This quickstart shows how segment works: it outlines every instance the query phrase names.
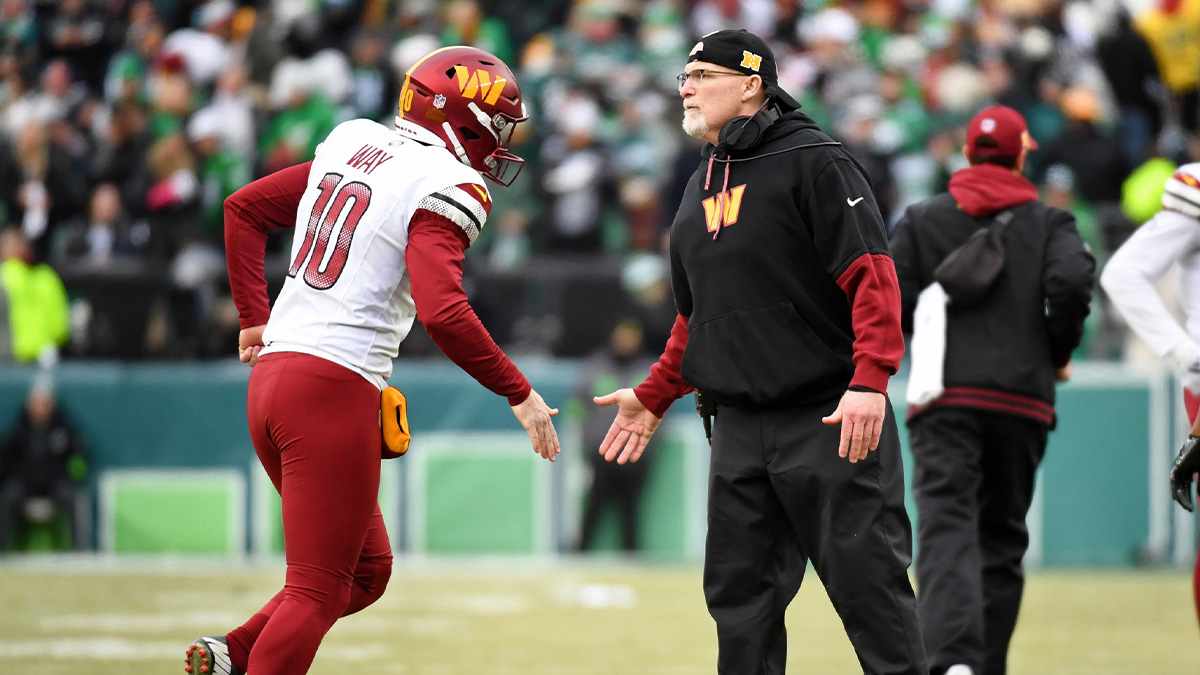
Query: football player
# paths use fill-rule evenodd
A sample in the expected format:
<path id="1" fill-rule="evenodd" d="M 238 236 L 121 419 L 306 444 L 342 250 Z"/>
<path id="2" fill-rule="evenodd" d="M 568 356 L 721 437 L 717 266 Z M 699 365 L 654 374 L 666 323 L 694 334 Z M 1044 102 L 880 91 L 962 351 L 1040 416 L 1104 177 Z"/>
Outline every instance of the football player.
<path id="1" fill-rule="evenodd" d="M 1161 211 L 1134 232 L 1109 260 L 1101 276 L 1101 285 L 1132 330 L 1174 367 L 1181 380 L 1186 412 L 1193 425 L 1191 436 L 1181 451 L 1170 476 L 1173 497 L 1188 511 L 1194 510 L 1191 494 L 1194 474 L 1200 467 L 1200 451 L 1197 447 L 1196 436 L 1200 429 L 1197 413 L 1200 408 L 1200 162 L 1182 165 L 1166 182 Z M 1187 320 L 1183 326 L 1170 314 L 1155 288 L 1155 282 L 1174 266 L 1178 266 L 1178 299 Z M 1194 602 L 1200 615 L 1200 561 L 1198 557 L 1193 577 Z"/>
<path id="2" fill-rule="evenodd" d="M 485 224 L 492 202 L 483 177 L 508 186 L 524 162 L 507 149 L 515 126 L 528 118 L 512 71 L 497 57 L 472 47 L 454 46 L 428 53 L 405 74 L 394 129 L 361 118 L 338 125 L 317 149 L 313 161 L 276 172 L 242 188 L 224 203 L 229 279 L 240 316 L 239 359 L 253 367 L 247 392 L 250 433 L 259 459 L 282 498 L 287 573 L 284 588 L 244 624 L 225 635 L 198 638 L 187 651 L 187 673 L 217 675 L 307 673 L 323 636 L 338 618 L 358 611 L 380 598 L 391 573 L 392 553 L 377 499 L 381 457 L 396 456 L 408 449 L 403 399 L 386 384 L 395 357 L 417 314 L 434 342 L 454 362 L 490 390 L 507 398 L 518 421 L 528 431 L 534 451 L 553 462 L 560 447 L 551 418 L 556 415 L 491 338 L 470 306 L 461 284 L 463 255 Z M 273 309 L 269 306 L 263 258 L 269 230 L 295 226 L 291 267 Z"/>

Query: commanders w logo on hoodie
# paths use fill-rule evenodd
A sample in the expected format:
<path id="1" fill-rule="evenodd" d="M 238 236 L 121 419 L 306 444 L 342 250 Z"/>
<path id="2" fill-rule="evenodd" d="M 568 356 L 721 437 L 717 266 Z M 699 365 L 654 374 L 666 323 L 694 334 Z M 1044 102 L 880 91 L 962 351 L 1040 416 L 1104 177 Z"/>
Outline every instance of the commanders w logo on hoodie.
<path id="1" fill-rule="evenodd" d="M 706 225 L 708 232 L 716 232 L 720 227 L 732 225 L 737 221 L 746 184 L 743 184 L 704 199 L 702 203 L 704 208 Z"/>

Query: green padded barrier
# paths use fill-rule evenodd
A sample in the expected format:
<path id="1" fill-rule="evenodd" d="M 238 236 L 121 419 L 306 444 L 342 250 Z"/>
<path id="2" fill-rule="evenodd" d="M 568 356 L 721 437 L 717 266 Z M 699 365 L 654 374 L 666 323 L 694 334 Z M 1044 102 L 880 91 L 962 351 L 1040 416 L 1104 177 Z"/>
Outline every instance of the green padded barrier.
<path id="1" fill-rule="evenodd" d="M 1134 564 L 1146 549 L 1165 546 L 1170 523 L 1169 498 L 1165 492 L 1165 475 L 1170 462 L 1161 454 L 1169 444 L 1172 408 L 1166 392 L 1173 391 L 1169 376 L 1153 372 L 1137 372 L 1106 364 L 1088 364 L 1077 368 L 1071 382 L 1059 386 L 1056 406 L 1058 426 L 1050 435 L 1029 517 L 1030 543 L 1026 564 L 1056 566 Z M 913 522 L 915 556 L 920 554 L 915 541 L 917 514 L 911 495 L 912 459 L 904 423 L 906 379 L 899 377 L 891 380 L 888 391 L 899 420 L 906 480 L 906 503 Z"/>
<path id="2" fill-rule="evenodd" d="M 705 528 L 706 493 L 709 453 L 699 417 L 691 415 L 675 415 L 672 423 L 665 423 L 658 431 L 666 436 L 651 455 L 643 455 L 642 461 L 651 461 L 643 491 L 639 515 L 639 553 L 650 558 L 676 560 L 689 558 L 698 560 L 702 557 Z M 610 505 L 601 515 L 590 551 L 614 552 L 620 549 L 619 515 L 615 505 Z M 577 540 L 588 486 L 585 479 L 576 496 L 577 507 L 571 514 L 577 520 L 567 528 L 572 534 L 571 543 Z M 677 405 L 681 408 L 689 408 L 692 402 L 690 396 Z M 597 448 L 587 448 L 580 451 L 595 452 Z M 586 477 L 587 468 L 580 468 Z"/>
<path id="3" fill-rule="evenodd" d="M 1122 565 L 1135 563 L 1146 544 L 1166 534 L 1169 499 L 1165 492 L 1169 463 L 1162 457 L 1148 456 L 1147 447 L 1166 454 L 1170 436 L 1170 409 L 1165 391 L 1166 378 L 1099 373 L 1091 377 L 1086 375 L 1060 387 L 1056 408 L 1059 419 L 1058 428 L 1052 432 L 1041 469 L 1038 497 L 1042 503 L 1042 562 L 1047 565 Z M 1152 476 L 1162 486 L 1159 495 L 1151 495 Z"/>
<path id="4" fill-rule="evenodd" d="M 242 473 L 234 470 L 112 470 L 104 472 L 100 479 L 100 537 L 102 550 L 121 553 L 191 553 L 242 554 L 245 546 L 245 481 Z"/>
<path id="5" fill-rule="evenodd" d="M 1139 558 L 1189 565 L 1196 551 L 1196 518 L 1171 504 L 1164 478 L 1179 445 L 1177 383 L 1163 373 L 1141 373 L 1120 365 L 1080 362 L 1072 382 L 1061 388 L 1060 428 L 1053 432 L 1030 523 L 1034 535 L 1028 562 L 1052 565 L 1127 565 Z M 398 360 L 392 380 L 409 397 L 415 454 L 399 460 L 397 505 L 389 529 L 397 550 L 462 553 L 477 552 L 552 551 L 575 529 L 584 483 L 565 481 L 564 460 L 551 465 L 532 454 L 506 403 L 441 358 L 424 361 Z M 232 359 L 205 363 L 134 363 L 65 361 L 55 369 L 55 383 L 62 405 L 89 443 L 92 472 L 88 487 L 100 494 L 100 477 L 110 471 L 160 470 L 173 474 L 179 465 L 239 474 L 254 483 L 261 472 L 250 448 L 245 412 L 246 383 L 250 369 Z M 648 554 L 697 560 L 702 549 L 708 452 L 689 396 L 672 407 L 673 430 L 651 475 L 645 498 L 643 528 Z M 184 505 L 209 499 L 193 493 L 199 486 L 186 482 L 169 510 L 148 496 L 120 495 L 146 504 L 122 508 L 119 528 L 114 515 L 98 512 L 97 524 L 112 531 L 99 546 L 111 550 L 189 550 L 169 541 L 174 522 L 192 517 Z M 550 405 L 565 405 L 578 375 L 578 362 L 526 359 L 520 363 Z M 0 434 L 10 429 L 37 368 L 16 365 L 0 367 Z M 277 520 L 259 518 L 256 510 L 241 526 L 253 528 L 255 550 L 280 550 Z M 455 447 L 489 450 L 479 459 L 440 452 L 450 431 L 467 433 L 471 440 Z M 222 520 L 204 550 L 227 550 L 228 522 Z M 904 377 L 895 377 L 889 385 L 898 418 L 903 419 Z M 906 477 L 913 473 L 906 432 L 901 421 Z M 146 523 L 139 509 L 162 510 Z M 214 519 L 206 507 L 199 509 L 205 521 Z M 185 539 L 187 546 L 197 546 L 196 534 Z M 421 464 L 420 481 L 410 470 Z"/>
<path id="6" fill-rule="evenodd" d="M 550 472 L 554 467 L 532 451 L 528 435 L 522 431 L 512 432 L 472 433 L 430 432 L 413 438 L 411 449 L 403 460 L 412 462 L 406 469 L 411 472 L 407 519 L 415 553 L 451 553 L 529 554 L 550 551 Z"/>

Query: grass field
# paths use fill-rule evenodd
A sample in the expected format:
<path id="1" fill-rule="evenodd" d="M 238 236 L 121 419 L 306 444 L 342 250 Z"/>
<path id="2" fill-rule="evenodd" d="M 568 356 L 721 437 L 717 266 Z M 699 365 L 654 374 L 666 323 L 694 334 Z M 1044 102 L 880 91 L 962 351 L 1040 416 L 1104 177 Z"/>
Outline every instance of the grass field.
<path id="1" fill-rule="evenodd" d="M 600 561 L 494 560 L 398 561 L 386 597 L 362 613 L 340 621 L 328 635 L 310 672 L 314 675 L 366 674 L 575 675 L 715 673 L 715 631 L 702 603 L 699 568 L 649 566 Z M 0 675 L 134 675 L 183 673 L 182 650 L 198 635 L 223 633 L 253 613 L 282 584 L 282 561 L 235 567 L 210 562 L 0 558 Z M 1192 609 L 1189 574 L 1177 571 L 1043 571 L 1032 574 L 1011 654 L 1010 675 L 1189 675 L 1200 673 L 1200 642 Z M 837 674 L 862 672 L 814 573 L 809 579 L 789 611 L 789 673 Z"/>

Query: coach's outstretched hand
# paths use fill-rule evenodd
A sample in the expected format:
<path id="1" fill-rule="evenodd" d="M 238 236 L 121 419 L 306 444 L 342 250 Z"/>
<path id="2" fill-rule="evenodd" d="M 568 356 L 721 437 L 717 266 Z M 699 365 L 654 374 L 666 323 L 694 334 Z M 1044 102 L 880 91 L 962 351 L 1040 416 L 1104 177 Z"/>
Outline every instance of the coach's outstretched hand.
<path id="1" fill-rule="evenodd" d="M 1190 512 L 1195 510 L 1192 495 L 1192 484 L 1194 475 L 1200 470 L 1200 438 L 1194 435 L 1189 437 L 1181 449 L 1170 474 L 1171 489 L 1173 498 L 1184 508 Z"/>
<path id="2" fill-rule="evenodd" d="M 560 451 L 560 446 L 557 434 L 551 419 L 559 413 L 558 408 L 549 408 L 540 395 L 532 389 L 526 399 L 516 406 L 511 406 L 514 414 L 523 427 L 527 430 L 534 451 L 546 459 L 553 462 Z"/>
<path id="3" fill-rule="evenodd" d="M 594 403 L 603 406 L 618 405 L 618 413 L 599 449 L 599 453 L 610 463 L 615 458 L 618 464 L 623 464 L 627 461 L 637 462 L 648 442 L 661 420 L 643 405 L 631 388 L 623 388 L 604 396 L 594 397 Z"/>
<path id="4" fill-rule="evenodd" d="M 263 324 L 242 329 L 239 334 L 239 358 L 241 362 L 246 363 L 253 367 L 257 362 L 259 354 L 264 347 L 262 336 L 267 324 Z"/>

